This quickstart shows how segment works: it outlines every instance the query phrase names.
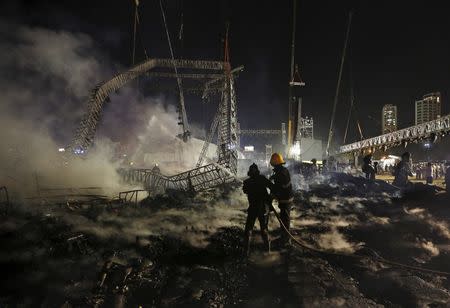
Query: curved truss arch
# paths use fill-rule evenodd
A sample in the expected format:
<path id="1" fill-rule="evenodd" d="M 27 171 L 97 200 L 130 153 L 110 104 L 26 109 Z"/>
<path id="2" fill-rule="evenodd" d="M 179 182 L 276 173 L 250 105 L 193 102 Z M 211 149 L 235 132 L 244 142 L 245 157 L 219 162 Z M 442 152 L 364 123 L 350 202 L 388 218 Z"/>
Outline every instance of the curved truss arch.
<path id="1" fill-rule="evenodd" d="M 147 74 L 154 69 L 159 68 L 170 68 L 177 67 L 183 69 L 217 71 L 223 71 L 224 67 L 224 63 L 219 61 L 203 61 L 193 60 L 149 59 L 139 64 L 124 72 L 118 74 L 108 80 L 97 85 L 91 92 L 87 105 L 87 110 L 77 130 L 70 146 L 71 150 L 86 150 L 92 145 L 100 118 L 104 103 L 109 100 L 109 95 L 140 76 Z"/>
<path id="2" fill-rule="evenodd" d="M 143 183 L 146 189 L 154 191 L 175 188 L 181 190 L 203 190 L 224 183 L 232 181 L 236 178 L 237 168 L 237 105 L 233 75 L 224 73 L 227 63 L 220 61 L 207 61 L 171 59 L 149 59 L 126 71 L 118 74 L 108 80 L 97 85 L 91 92 L 87 105 L 87 110 L 81 121 L 69 148 L 74 152 L 87 150 L 92 145 L 99 122 L 104 104 L 109 101 L 109 95 L 141 75 L 147 75 L 173 78 L 173 73 L 167 72 L 151 72 L 155 69 L 168 69 L 176 67 L 180 69 L 203 71 L 209 72 L 202 74 L 179 74 L 188 78 L 204 78 L 209 79 L 205 86 L 205 92 L 212 83 L 222 83 L 223 99 L 219 106 L 218 133 L 218 162 L 198 167 L 170 177 L 144 169 L 129 169 L 120 171 L 124 179 L 135 182 Z M 243 67 L 239 67 L 236 72 L 240 71 Z M 183 121 L 185 117 L 181 117 Z"/>

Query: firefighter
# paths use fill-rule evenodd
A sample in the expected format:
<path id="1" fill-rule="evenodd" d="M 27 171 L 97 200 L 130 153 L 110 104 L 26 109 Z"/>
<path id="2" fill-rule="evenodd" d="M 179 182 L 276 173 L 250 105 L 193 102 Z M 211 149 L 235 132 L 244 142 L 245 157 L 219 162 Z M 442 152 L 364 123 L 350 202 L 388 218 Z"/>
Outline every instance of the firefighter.
<path id="1" fill-rule="evenodd" d="M 288 169 L 283 166 L 285 163 L 281 154 L 275 153 L 271 156 L 270 163 L 274 168 L 274 174 L 269 178 L 274 181 L 274 185 L 272 187 L 271 192 L 278 201 L 280 212 L 280 217 L 282 222 L 287 230 L 288 232 L 290 228 L 290 211 L 292 206 L 293 200 L 293 193 L 290 175 Z M 284 243 L 289 244 L 290 242 L 289 234 L 285 232 L 283 226 L 281 226 L 282 232 L 282 239 Z"/>
<path id="2" fill-rule="evenodd" d="M 243 181 L 243 192 L 248 196 L 249 205 L 245 229 L 244 245 L 246 254 L 248 257 L 250 250 L 250 243 L 252 232 L 256 219 L 258 217 L 261 235 L 266 251 L 270 252 L 270 241 L 268 231 L 268 218 L 271 201 L 272 201 L 267 189 L 274 185 L 263 175 L 261 175 L 257 165 L 253 163 L 249 168 L 248 174 L 249 178 Z"/>

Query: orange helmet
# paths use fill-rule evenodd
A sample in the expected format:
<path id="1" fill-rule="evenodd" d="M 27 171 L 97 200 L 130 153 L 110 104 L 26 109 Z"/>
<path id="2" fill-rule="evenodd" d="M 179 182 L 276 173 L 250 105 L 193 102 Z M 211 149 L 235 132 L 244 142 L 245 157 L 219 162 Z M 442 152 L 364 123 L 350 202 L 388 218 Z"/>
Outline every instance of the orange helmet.
<path id="1" fill-rule="evenodd" d="M 273 153 L 270 160 L 270 164 L 273 166 L 275 166 L 280 165 L 285 163 L 285 162 L 281 154 L 277 153 Z"/>

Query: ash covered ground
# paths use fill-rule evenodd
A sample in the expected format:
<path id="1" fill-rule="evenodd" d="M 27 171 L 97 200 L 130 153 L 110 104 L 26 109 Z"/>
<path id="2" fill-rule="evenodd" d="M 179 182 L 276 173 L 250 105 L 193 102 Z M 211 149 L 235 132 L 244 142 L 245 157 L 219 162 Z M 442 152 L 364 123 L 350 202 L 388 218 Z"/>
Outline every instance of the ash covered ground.
<path id="1" fill-rule="evenodd" d="M 239 187 L 224 187 L 192 197 L 178 193 L 144 199 L 137 206 L 106 199 L 84 200 L 45 201 L 14 204 L 1 216 L 0 233 L 0 264 L 2 275 L 0 298 L 0 307 L 220 307 L 229 306 L 252 307 L 376 307 L 447 307 L 450 303 L 449 281 L 447 275 L 413 270 L 379 261 L 381 257 L 391 261 L 417 267 L 450 272 L 449 251 L 450 238 L 448 196 L 427 188 L 400 198 L 380 184 L 368 190 L 363 180 L 346 176 L 338 181 L 322 178 L 308 184 L 303 182 L 296 194 L 291 233 L 303 242 L 326 253 L 322 253 L 293 245 L 289 247 L 278 247 L 279 226 L 272 212 L 270 227 L 273 248 L 270 254 L 264 252 L 255 226 L 251 256 L 243 257 L 242 241 L 247 202 Z"/>

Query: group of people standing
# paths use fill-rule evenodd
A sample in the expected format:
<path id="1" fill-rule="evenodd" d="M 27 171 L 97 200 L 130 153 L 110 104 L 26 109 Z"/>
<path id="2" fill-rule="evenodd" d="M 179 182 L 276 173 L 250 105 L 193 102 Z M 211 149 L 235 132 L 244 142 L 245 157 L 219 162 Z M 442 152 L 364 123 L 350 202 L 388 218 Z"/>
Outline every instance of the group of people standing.
<path id="1" fill-rule="evenodd" d="M 411 156 L 409 152 L 404 152 L 401 157 L 401 161 L 398 164 L 394 166 L 392 173 L 394 177 L 393 185 L 399 187 L 406 187 L 408 183 L 408 177 L 413 175 L 411 169 Z M 376 176 L 378 172 L 378 162 L 372 162 L 372 155 L 369 154 L 364 157 L 363 160 L 362 170 L 364 173 L 367 179 L 371 180 L 375 180 Z"/>
<path id="2" fill-rule="evenodd" d="M 290 174 L 287 168 L 284 167 L 285 162 L 281 154 L 275 152 L 270 159 L 270 163 L 273 168 L 273 174 L 269 179 L 261 174 L 256 164 L 252 164 L 249 168 L 248 175 L 250 177 L 243 182 L 243 191 L 247 195 L 249 203 L 247 218 L 245 226 L 244 246 L 245 252 L 248 255 L 250 251 L 250 247 L 252 232 L 256 219 L 259 219 L 261 235 L 266 251 L 270 252 L 271 246 L 268 230 L 268 221 L 270 211 L 274 211 L 272 204 L 273 199 L 277 199 L 280 212 L 280 227 L 282 230 L 281 236 L 282 244 L 290 244 L 289 232 L 290 226 L 290 213 L 293 201 L 293 192 Z"/>
<path id="3" fill-rule="evenodd" d="M 433 180 L 445 177 L 446 171 L 446 167 L 444 163 L 433 163 L 429 162 L 427 163 L 421 162 L 413 165 L 413 169 L 416 175 L 416 179 L 421 180 L 425 180 L 427 183 L 432 184 Z"/>
<path id="4" fill-rule="evenodd" d="M 417 165 L 413 168 L 411 161 L 411 154 L 408 152 L 404 152 L 401 157 L 401 161 L 394 166 L 392 170 L 392 174 L 394 177 L 393 185 L 402 188 L 407 186 L 409 182 L 408 177 L 414 176 L 413 169 L 415 170 L 416 179 L 424 179 L 427 184 L 432 184 L 434 179 L 444 176 L 447 190 L 448 192 L 450 188 L 450 165 L 448 162 L 445 167 L 443 164 L 438 166 L 429 162 Z M 375 180 L 375 176 L 378 172 L 378 166 L 376 162 L 372 163 L 372 155 L 366 155 L 363 159 L 363 163 L 362 170 L 365 174 L 367 179 Z"/>

